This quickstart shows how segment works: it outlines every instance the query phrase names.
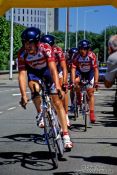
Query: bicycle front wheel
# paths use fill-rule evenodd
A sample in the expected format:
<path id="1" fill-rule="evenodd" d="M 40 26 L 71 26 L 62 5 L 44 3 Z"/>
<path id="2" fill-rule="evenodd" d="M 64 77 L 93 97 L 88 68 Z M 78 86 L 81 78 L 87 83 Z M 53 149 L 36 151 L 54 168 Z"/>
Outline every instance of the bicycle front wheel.
<path id="1" fill-rule="evenodd" d="M 83 97 L 84 105 L 84 120 L 85 124 L 84 122 L 85 127 L 84 131 L 87 131 L 87 124 L 88 112 L 88 108 L 87 95 L 85 92 Z"/>
<path id="2" fill-rule="evenodd" d="M 54 131 L 56 142 L 57 147 L 58 149 L 59 157 L 63 157 L 64 151 L 63 143 L 60 131 L 61 130 L 57 116 L 54 110 L 52 110 L 53 119 L 55 120 L 53 120 L 54 124 Z"/>
<path id="3" fill-rule="evenodd" d="M 77 100 L 77 96 L 75 91 L 75 95 L 74 99 L 75 97 L 74 102 L 74 106 L 75 104 L 74 109 L 74 120 L 76 120 L 78 118 L 79 114 L 78 105 Z"/>
<path id="4" fill-rule="evenodd" d="M 57 148 L 55 138 L 53 131 L 51 117 L 50 119 L 50 115 L 47 111 L 46 116 L 44 116 L 44 126 L 45 124 L 44 129 L 45 138 L 48 146 L 48 148 L 50 153 L 51 159 L 53 163 L 53 166 L 56 168 L 58 168 L 58 161 Z"/>

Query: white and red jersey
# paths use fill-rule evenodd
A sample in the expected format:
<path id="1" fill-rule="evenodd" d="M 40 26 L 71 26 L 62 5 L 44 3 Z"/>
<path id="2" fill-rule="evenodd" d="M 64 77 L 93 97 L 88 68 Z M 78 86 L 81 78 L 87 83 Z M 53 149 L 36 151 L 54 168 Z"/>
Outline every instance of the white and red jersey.
<path id="1" fill-rule="evenodd" d="M 93 69 L 97 68 L 97 66 L 96 55 L 91 51 L 90 50 L 85 58 L 84 58 L 79 54 L 75 54 L 73 60 L 72 67 L 73 67 L 81 71 L 82 72 L 88 72 Z"/>
<path id="2" fill-rule="evenodd" d="M 55 58 L 56 65 L 60 64 L 61 61 L 65 61 L 65 56 L 64 56 L 62 48 L 61 48 L 57 46 L 53 46 L 52 48 L 53 52 L 53 54 Z"/>
<path id="3" fill-rule="evenodd" d="M 26 53 L 25 49 L 21 48 L 18 53 L 18 67 L 19 71 L 21 70 L 25 70 L 27 69 L 26 66 L 27 65 L 32 68 L 35 69 L 40 70 L 47 67 L 48 63 L 49 62 L 54 61 L 55 63 L 55 59 L 53 55 L 51 46 L 48 44 L 42 43 L 38 43 L 38 49 L 36 54 L 34 55 L 33 55 Z"/>

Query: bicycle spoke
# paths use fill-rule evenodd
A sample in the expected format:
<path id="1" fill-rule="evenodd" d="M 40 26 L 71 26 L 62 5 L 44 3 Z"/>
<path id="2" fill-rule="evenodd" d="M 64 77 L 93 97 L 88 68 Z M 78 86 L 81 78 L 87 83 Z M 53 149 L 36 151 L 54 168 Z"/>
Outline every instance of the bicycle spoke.
<path id="1" fill-rule="evenodd" d="M 45 126 L 44 129 L 45 137 L 48 147 L 51 157 L 54 167 L 57 168 L 58 167 L 58 163 L 57 150 L 55 138 L 53 132 L 51 125 L 52 127 L 52 125 L 49 114 L 47 113 L 46 115 L 48 116 L 44 117 L 44 122 Z"/>

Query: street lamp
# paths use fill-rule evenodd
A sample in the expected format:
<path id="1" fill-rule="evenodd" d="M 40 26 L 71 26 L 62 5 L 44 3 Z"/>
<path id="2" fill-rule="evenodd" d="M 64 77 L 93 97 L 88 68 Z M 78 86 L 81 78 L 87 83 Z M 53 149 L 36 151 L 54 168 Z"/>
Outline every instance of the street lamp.
<path id="1" fill-rule="evenodd" d="M 76 47 L 77 49 L 78 39 L 78 8 L 76 8 Z"/>
<path id="2" fill-rule="evenodd" d="M 94 12 L 98 12 L 98 10 L 87 10 L 85 11 L 84 12 L 84 39 L 86 39 L 86 19 L 87 13 Z"/>
<path id="3" fill-rule="evenodd" d="M 69 29 L 69 8 L 66 8 L 66 19 L 65 32 L 65 53 L 67 49 L 67 41 Z"/>
<path id="4" fill-rule="evenodd" d="M 106 63 L 106 34 L 107 32 L 105 27 L 104 34 L 104 63 Z"/>
<path id="5" fill-rule="evenodd" d="M 46 36 L 48 32 L 48 8 L 46 8 Z"/>
<path id="6" fill-rule="evenodd" d="M 12 80 L 13 76 L 13 17 L 14 13 L 12 12 L 14 12 L 14 8 L 11 8 L 11 28 L 10 41 L 10 66 L 9 79 Z"/>

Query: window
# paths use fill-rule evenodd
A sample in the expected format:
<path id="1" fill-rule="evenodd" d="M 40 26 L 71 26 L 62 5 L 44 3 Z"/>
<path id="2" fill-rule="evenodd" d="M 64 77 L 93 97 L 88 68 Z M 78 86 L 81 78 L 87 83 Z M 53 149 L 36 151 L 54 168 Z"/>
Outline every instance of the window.
<path id="1" fill-rule="evenodd" d="M 29 14 L 29 10 L 27 8 L 27 14 Z"/>
<path id="2" fill-rule="evenodd" d="M 23 12 L 24 15 L 24 9 L 22 10 Z"/>
<path id="3" fill-rule="evenodd" d="M 24 21 L 24 15 L 22 20 Z"/>
<path id="4" fill-rule="evenodd" d="M 18 14 L 20 14 L 20 9 L 18 9 Z"/>
<path id="5" fill-rule="evenodd" d="M 33 13 L 32 8 L 31 10 L 31 16 Z"/>
<path id="6" fill-rule="evenodd" d="M 18 16 L 18 21 L 20 21 L 20 16 Z"/>

